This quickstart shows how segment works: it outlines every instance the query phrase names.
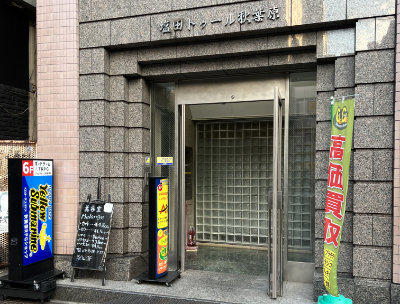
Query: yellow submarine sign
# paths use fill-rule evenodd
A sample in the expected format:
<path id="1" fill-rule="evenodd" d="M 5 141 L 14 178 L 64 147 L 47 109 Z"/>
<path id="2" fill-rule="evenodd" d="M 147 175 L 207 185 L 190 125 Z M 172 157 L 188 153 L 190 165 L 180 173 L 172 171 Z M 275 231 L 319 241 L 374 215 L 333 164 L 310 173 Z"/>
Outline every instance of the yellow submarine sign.
<path id="1" fill-rule="evenodd" d="M 53 195 L 52 182 L 52 168 L 45 162 L 27 161 L 23 166 L 22 178 L 23 185 L 22 189 L 23 223 L 23 264 L 24 266 L 53 257 L 53 247 L 52 243 L 53 235 L 52 199 Z M 33 166 L 34 170 L 28 170 L 26 166 Z M 37 176 L 34 172 L 40 172 Z M 43 168 L 39 168 L 42 164 Z"/>

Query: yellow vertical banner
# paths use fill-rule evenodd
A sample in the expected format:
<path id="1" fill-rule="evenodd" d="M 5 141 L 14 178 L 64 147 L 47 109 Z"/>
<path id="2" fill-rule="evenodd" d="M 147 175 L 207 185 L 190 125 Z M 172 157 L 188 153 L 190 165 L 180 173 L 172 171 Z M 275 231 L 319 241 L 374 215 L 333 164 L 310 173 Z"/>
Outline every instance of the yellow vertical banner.
<path id="1" fill-rule="evenodd" d="M 340 243 L 345 213 L 347 192 L 352 143 L 354 115 L 354 98 L 338 100 L 337 102 L 332 101 L 331 114 L 332 119 L 331 124 L 331 128 L 329 158 L 327 192 L 325 208 L 324 235 L 324 250 L 323 265 L 324 285 L 329 294 L 334 297 L 339 297 L 337 281 L 337 274 L 339 247 Z"/>
<path id="2" fill-rule="evenodd" d="M 168 268 L 168 202 L 169 204 L 168 195 L 168 179 L 160 179 L 157 188 L 157 197 L 156 201 L 157 209 L 157 226 L 156 230 L 157 236 L 156 235 L 157 243 L 156 248 L 157 255 L 156 262 L 157 260 L 156 275 L 157 277 L 161 276 L 167 272 Z"/>

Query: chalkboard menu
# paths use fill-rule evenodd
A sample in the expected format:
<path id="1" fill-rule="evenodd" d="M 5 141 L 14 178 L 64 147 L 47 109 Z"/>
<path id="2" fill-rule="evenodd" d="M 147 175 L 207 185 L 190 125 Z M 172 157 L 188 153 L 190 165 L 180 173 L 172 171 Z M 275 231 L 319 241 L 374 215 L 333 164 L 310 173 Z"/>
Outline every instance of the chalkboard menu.
<path id="1" fill-rule="evenodd" d="M 102 271 L 104 270 L 107 246 L 109 238 L 111 223 L 113 207 L 112 203 L 105 203 L 102 201 L 91 201 L 82 204 L 81 214 L 80 216 L 75 248 L 72 260 L 72 268 L 81 268 Z"/>

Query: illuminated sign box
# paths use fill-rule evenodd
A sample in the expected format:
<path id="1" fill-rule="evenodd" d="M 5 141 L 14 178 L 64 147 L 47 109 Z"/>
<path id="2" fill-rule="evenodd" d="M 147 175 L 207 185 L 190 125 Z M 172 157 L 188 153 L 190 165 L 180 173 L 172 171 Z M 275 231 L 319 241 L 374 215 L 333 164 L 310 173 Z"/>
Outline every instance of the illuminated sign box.
<path id="1" fill-rule="evenodd" d="M 53 196 L 54 192 L 53 183 L 53 160 L 21 159 L 8 159 L 9 183 L 9 274 L 9 279 L 17 281 L 22 280 L 53 270 Z"/>
<path id="2" fill-rule="evenodd" d="M 168 268 L 168 206 L 169 202 L 168 197 L 168 179 L 160 177 L 150 177 L 149 180 L 150 193 L 149 220 L 149 277 L 152 279 L 157 279 L 167 274 Z"/>

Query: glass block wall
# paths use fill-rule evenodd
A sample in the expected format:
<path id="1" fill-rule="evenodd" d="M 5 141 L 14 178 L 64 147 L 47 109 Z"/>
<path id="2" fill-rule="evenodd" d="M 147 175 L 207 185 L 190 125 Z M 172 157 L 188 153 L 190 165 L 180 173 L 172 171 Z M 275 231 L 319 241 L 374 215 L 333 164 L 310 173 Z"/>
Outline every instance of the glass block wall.
<path id="1" fill-rule="evenodd" d="M 315 181 L 315 168 L 316 112 L 316 72 L 303 72 L 301 73 L 292 73 L 290 76 L 289 139 L 288 196 L 288 259 L 293 261 L 310 262 L 314 261 L 314 231 Z M 295 254 L 300 248 L 302 255 Z"/>
<path id="2" fill-rule="evenodd" d="M 248 245 L 266 245 L 268 239 L 267 230 L 268 226 L 267 194 L 272 185 L 272 152 L 273 130 L 272 120 L 247 122 L 243 121 L 208 122 L 197 123 L 197 136 L 196 225 L 197 237 L 198 241 L 233 243 Z M 295 249 L 312 249 L 313 225 L 314 185 L 315 131 L 315 117 L 298 116 L 290 119 L 289 133 L 288 210 L 288 247 Z"/>
<path id="3" fill-rule="evenodd" d="M 267 190 L 272 187 L 272 153 L 273 125 L 271 120 L 260 121 L 234 121 L 212 122 L 197 122 L 197 129 L 196 225 L 197 237 L 199 241 L 231 243 L 253 245 L 267 245 Z"/>
<path id="4" fill-rule="evenodd" d="M 313 241 L 313 225 L 314 190 L 315 176 L 314 172 L 315 162 L 315 116 L 299 116 L 290 118 L 289 127 L 289 155 L 288 162 L 289 166 L 288 171 L 288 247 L 298 249 L 312 249 Z"/>

